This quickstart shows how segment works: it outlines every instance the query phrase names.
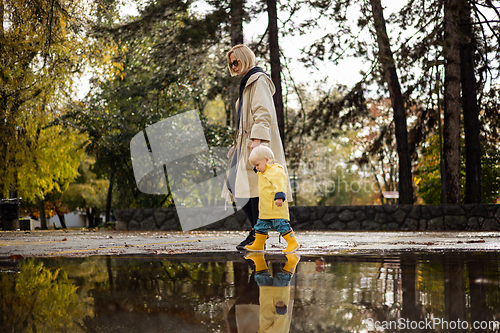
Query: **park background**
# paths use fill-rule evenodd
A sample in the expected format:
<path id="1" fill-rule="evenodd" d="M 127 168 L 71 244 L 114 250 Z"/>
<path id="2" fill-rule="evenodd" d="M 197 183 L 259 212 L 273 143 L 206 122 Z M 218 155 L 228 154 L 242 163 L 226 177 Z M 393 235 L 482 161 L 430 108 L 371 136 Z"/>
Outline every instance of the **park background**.
<path id="1" fill-rule="evenodd" d="M 408 1 L 396 5 L 376 0 L 311 1 L 181 1 L 169 0 L 147 1 L 7 1 L 0 1 L 0 61 L 0 196 L 5 199 L 22 197 L 21 216 L 41 217 L 41 228 L 65 225 L 65 213 L 85 214 L 88 228 L 110 221 L 115 210 L 130 208 L 167 208 L 176 206 L 171 195 L 147 195 L 137 190 L 130 157 L 130 141 L 134 135 L 164 118 L 197 109 L 210 147 L 230 147 L 234 131 L 234 109 L 239 79 L 230 77 L 225 54 L 234 45 L 245 42 L 257 54 L 258 64 L 270 74 L 277 87 L 275 101 L 295 196 L 294 205 L 303 206 L 481 204 L 495 204 L 500 196 L 500 167 L 498 93 L 499 10 L 492 1 Z M 58 222 L 46 222 L 50 216 L 58 216 Z"/>

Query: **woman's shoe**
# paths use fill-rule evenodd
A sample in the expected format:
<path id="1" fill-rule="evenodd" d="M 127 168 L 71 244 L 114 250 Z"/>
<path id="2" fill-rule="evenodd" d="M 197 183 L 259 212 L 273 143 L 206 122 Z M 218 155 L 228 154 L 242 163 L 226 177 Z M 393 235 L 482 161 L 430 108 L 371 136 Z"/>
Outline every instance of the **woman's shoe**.
<path id="1" fill-rule="evenodd" d="M 255 230 L 253 229 L 251 229 L 246 239 L 242 241 L 239 245 L 236 246 L 237 250 L 245 250 L 245 246 L 253 243 L 255 239 Z"/>

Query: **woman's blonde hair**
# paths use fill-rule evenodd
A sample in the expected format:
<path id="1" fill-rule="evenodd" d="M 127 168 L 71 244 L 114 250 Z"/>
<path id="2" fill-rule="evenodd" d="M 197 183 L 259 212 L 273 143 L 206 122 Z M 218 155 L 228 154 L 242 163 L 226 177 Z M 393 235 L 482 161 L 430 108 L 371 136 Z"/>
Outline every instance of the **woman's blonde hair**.
<path id="1" fill-rule="evenodd" d="M 271 163 L 274 163 L 274 159 L 275 159 L 273 152 L 269 147 L 265 146 L 259 145 L 252 150 L 249 157 L 249 160 L 252 165 L 254 165 L 259 161 L 263 160 L 267 157 L 269 158 Z"/>
<path id="2" fill-rule="evenodd" d="M 253 68 L 256 64 L 256 60 L 255 55 L 246 45 L 240 44 L 233 47 L 227 54 L 228 66 L 232 77 L 238 75 L 233 69 L 230 63 L 231 63 L 230 57 L 232 53 L 237 60 L 241 61 L 242 65 L 242 73 L 249 69 Z"/>

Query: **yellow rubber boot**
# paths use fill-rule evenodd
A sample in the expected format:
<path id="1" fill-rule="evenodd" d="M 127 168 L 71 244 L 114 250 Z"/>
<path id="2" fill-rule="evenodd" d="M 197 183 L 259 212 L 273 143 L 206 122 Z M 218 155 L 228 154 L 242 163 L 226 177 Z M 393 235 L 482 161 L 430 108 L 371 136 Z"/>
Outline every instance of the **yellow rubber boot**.
<path id="1" fill-rule="evenodd" d="M 245 255 L 244 258 L 247 259 L 252 260 L 255 266 L 255 274 L 264 272 L 268 270 L 268 268 L 267 264 L 265 260 L 264 254 L 265 253 L 262 252 L 258 253 L 250 253 Z"/>
<path id="2" fill-rule="evenodd" d="M 287 261 L 285 265 L 282 270 L 291 274 L 294 274 L 298 263 L 300 260 L 300 256 L 299 256 L 295 254 L 291 253 L 286 255 L 287 259 Z"/>
<path id="3" fill-rule="evenodd" d="M 297 241 L 295 237 L 295 235 L 292 229 L 289 229 L 291 230 L 281 235 L 287 242 L 287 248 L 282 251 L 282 252 L 286 253 L 290 253 L 293 252 L 299 248 L 300 246 Z"/>
<path id="4" fill-rule="evenodd" d="M 255 239 L 253 243 L 245 246 L 246 251 L 264 251 L 264 246 L 267 239 L 267 233 L 262 233 L 258 231 L 255 231 Z"/>

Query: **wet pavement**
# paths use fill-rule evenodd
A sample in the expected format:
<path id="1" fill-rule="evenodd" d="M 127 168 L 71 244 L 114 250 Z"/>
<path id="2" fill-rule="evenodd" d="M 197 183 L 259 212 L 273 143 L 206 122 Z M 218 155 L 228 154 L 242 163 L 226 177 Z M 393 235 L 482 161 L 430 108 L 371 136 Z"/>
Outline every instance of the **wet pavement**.
<path id="1" fill-rule="evenodd" d="M 52 256 L 81 257 L 100 255 L 117 255 L 144 254 L 153 255 L 208 252 L 235 252 L 235 246 L 247 236 L 245 232 L 199 231 L 187 232 L 131 232 L 91 230 L 50 231 L 14 232 L 5 231 L 0 233 L 0 256 L 9 256 L 14 255 L 26 257 Z M 297 238 L 301 246 L 297 253 L 302 254 L 327 254 L 402 251 L 500 251 L 500 232 L 296 232 Z M 286 242 L 278 237 L 278 233 L 271 231 L 267 246 L 267 251 L 279 253 L 285 246 Z"/>
<path id="2" fill-rule="evenodd" d="M 125 232 L 94 230 L 0 232 L 0 332 L 132 332 L 227 333 L 265 332 L 325 333 L 364 332 L 500 332 L 500 232 L 297 232 L 296 236 L 302 246 L 296 253 L 285 255 L 280 251 L 286 244 L 272 231 L 265 253 L 248 253 L 235 251 L 235 246 L 246 236 L 244 232 Z"/>

